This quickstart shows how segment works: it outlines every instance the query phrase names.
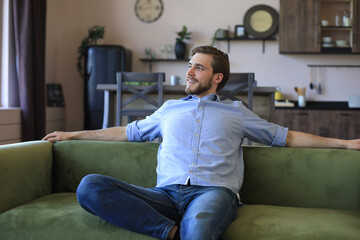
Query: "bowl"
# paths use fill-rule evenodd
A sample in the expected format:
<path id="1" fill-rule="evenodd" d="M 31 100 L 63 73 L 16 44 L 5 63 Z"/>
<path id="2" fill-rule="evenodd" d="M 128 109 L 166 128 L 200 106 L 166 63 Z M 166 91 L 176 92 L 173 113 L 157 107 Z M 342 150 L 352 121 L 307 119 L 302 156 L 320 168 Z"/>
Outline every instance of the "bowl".
<path id="1" fill-rule="evenodd" d="M 326 20 L 321 20 L 321 26 L 328 26 L 329 24 L 330 23 Z"/>
<path id="2" fill-rule="evenodd" d="M 323 43 L 331 43 L 332 41 L 332 37 L 323 37 L 322 40 Z"/>
<path id="3" fill-rule="evenodd" d="M 336 46 L 343 47 L 347 45 L 347 42 L 344 40 L 336 40 L 335 43 Z"/>

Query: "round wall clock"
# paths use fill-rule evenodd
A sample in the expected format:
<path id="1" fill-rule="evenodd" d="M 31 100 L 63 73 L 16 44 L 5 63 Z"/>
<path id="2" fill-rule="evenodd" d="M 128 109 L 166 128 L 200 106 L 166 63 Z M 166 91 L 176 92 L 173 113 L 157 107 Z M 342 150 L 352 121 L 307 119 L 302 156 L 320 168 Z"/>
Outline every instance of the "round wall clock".
<path id="1" fill-rule="evenodd" d="M 139 20 L 144 21 L 142 22 L 150 23 L 154 22 L 160 18 L 162 14 L 164 9 L 162 0 L 137 0 L 135 4 L 135 13 Z"/>
<path id="2" fill-rule="evenodd" d="M 279 23 L 279 15 L 275 9 L 267 5 L 257 5 L 252 7 L 245 13 L 244 20 L 244 24 L 245 30 L 248 35 L 258 38 L 262 39 L 271 37 L 273 35 L 277 32 Z"/>

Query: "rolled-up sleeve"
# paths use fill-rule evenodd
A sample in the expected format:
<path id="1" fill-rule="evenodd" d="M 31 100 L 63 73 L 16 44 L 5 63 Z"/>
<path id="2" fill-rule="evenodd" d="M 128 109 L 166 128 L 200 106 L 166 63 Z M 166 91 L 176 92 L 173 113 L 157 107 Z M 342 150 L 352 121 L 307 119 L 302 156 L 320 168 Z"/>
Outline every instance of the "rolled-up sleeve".
<path id="1" fill-rule="evenodd" d="M 126 129 L 127 137 L 130 142 L 140 142 L 142 141 L 141 136 L 139 132 L 139 128 L 137 126 L 137 122 L 139 121 L 135 121 L 128 124 Z"/>
<path id="2" fill-rule="evenodd" d="M 288 131 L 288 128 L 280 126 L 276 124 L 274 124 L 276 128 L 275 135 L 274 139 L 273 137 L 273 143 L 272 141 L 271 146 L 275 146 L 284 147 L 286 144 L 286 139 Z"/>
<path id="3" fill-rule="evenodd" d="M 160 123 L 160 121 L 163 110 L 165 104 L 161 107 L 151 115 L 146 117 L 145 119 L 135 121 L 128 124 L 126 129 L 127 137 L 130 142 L 139 142 L 152 141 L 161 136 Z"/>
<path id="4" fill-rule="evenodd" d="M 286 138 L 288 130 L 287 128 L 267 121 L 259 117 L 244 107 L 242 111 L 244 115 L 245 136 L 249 138 L 249 139 L 253 141 L 271 146 L 277 146 L 281 147 L 285 146 L 286 142 Z"/>

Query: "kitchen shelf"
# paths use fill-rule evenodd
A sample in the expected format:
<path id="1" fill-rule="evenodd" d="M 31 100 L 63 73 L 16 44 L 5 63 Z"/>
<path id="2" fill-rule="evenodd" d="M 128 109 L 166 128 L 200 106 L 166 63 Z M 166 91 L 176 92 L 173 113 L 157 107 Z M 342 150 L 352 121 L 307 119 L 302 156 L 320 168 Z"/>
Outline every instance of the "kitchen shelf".
<path id="1" fill-rule="evenodd" d="M 360 68 L 360 65 L 310 65 L 312 64 L 306 66 L 310 67 L 325 68 Z"/>
<path id="2" fill-rule="evenodd" d="M 350 47 L 322 47 L 321 49 L 321 53 L 324 54 L 352 54 L 352 48 Z"/>
<path id="3" fill-rule="evenodd" d="M 350 0 L 322 0 L 322 2 L 327 3 L 349 3 L 352 1 Z"/>
<path id="4" fill-rule="evenodd" d="M 360 53 L 360 44 L 359 39 L 356 34 L 358 34 L 360 29 L 359 20 L 359 13 L 358 8 L 360 0 L 331 0 L 307 1 L 307 4 L 303 4 L 304 0 L 294 0 L 292 1 L 280 0 L 280 15 L 281 15 L 279 27 L 279 52 L 282 54 L 345 54 L 347 55 Z M 345 40 L 347 44 L 352 49 L 339 47 L 331 48 L 322 47 L 322 37 L 331 37 L 333 45 L 338 40 Z M 352 26 L 347 26 L 347 20 L 344 27 L 342 17 L 345 9 L 353 21 Z M 336 11 L 339 11 L 340 19 L 339 26 L 336 26 L 335 21 Z M 326 20 L 329 26 L 321 26 L 321 20 Z"/>
<path id="5" fill-rule="evenodd" d="M 276 41 L 276 38 L 273 37 L 264 39 L 244 37 L 240 38 L 217 38 L 214 40 L 221 41 L 227 41 L 227 52 L 230 53 L 230 41 L 262 41 L 262 52 L 265 53 L 265 41 Z"/>
<path id="6" fill-rule="evenodd" d="M 187 62 L 191 59 L 159 59 L 161 58 L 157 59 L 141 58 L 139 60 L 146 63 L 149 63 L 149 72 L 152 72 L 152 66 L 153 62 Z"/>
<path id="7" fill-rule="evenodd" d="M 321 26 L 321 29 L 324 30 L 342 31 L 350 31 L 352 30 L 352 26 Z"/>

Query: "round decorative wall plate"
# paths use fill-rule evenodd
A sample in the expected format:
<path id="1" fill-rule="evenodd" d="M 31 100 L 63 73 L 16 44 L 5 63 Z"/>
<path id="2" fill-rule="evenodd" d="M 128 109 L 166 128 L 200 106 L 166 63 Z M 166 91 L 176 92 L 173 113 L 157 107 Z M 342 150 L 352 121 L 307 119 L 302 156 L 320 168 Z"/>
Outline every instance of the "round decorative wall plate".
<path id="1" fill-rule="evenodd" d="M 262 39 L 268 38 L 272 36 L 277 32 L 279 23 L 279 15 L 277 11 L 273 8 L 267 5 L 261 5 L 256 5 L 252 7 L 245 13 L 244 20 L 244 24 L 245 30 L 249 36 Z"/>
<path id="2" fill-rule="evenodd" d="M 163 1 L 161 0 L 137 0 L 135 4 L 135 13 L 139 20 L 144 21 L 142 22 L 150 23 L 154 22 L 160 18 L 163 12 L 164 8 Z"/>

